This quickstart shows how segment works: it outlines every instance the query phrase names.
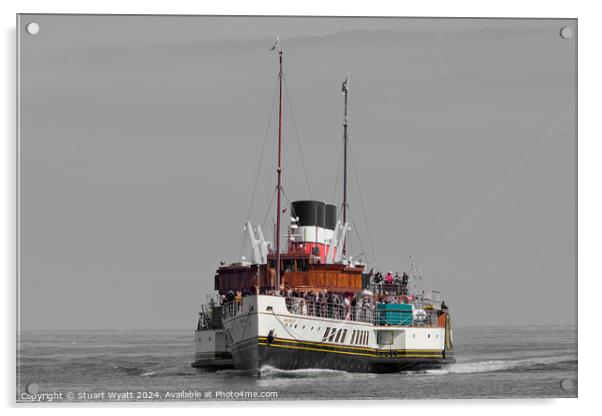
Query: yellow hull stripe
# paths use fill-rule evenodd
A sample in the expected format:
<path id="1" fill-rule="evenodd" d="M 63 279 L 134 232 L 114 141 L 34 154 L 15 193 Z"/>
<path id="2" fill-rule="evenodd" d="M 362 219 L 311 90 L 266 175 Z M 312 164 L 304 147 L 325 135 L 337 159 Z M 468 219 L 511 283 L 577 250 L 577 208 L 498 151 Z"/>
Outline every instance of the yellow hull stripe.
<path id="1" fill-rule="evenodd" d="M 374 354 L 368 354 L 356 352 L 336 351 L 315 348 L 296 346 L 284 345 L 270 344 L 269 346 L 271 347 L 291 349 L 302 350 L 321 352 L 325 352 L 341 354 L 354 355 L 364 356 L 371 357 L 378 357 Z M 267 343 L 259 343 L 259 345 L 263 345 L 267 346 Z"/>
<path id="2" fill-rule="evenodd" d="M 429 353 L 437 353 L 441 356 L 441 350 L 437 349 L 413 349 L 409 350 L 403 349 L 391 349 L 393 350 L 386 349 L 366 348 L 335 344 L 315 342 L 311 341 L 298 341 L 286 339 L 278 338 L 274 338 L 274 342 L 283 342 L 297 344 L 306 344 L 310 346 L 330 347 L 339 348 L 351 349 L 363 351 L 375 352 L 379 351 L 386 352 L 402 352 Z M 260 336 L 258 339 L 260 341 L 267 341 L 267 337 Z"/>
<path id="3" fill-rule="evenodd" d="M 382 355 L 376 354 L 370 354 L 355 352 L 340 351 L 317 348 L 287 345 L 270 344 L 259 342 L 258 345 L 280 348 L 302 350 L 331 353 L 370 357 L 379 358 L 442 358 L 442 354 L 404 354 L 393 356 Z"/>
<path id="4" fill-rule="evenodd" d="M 350 346 L 342 344 L 341 345 L 323 342 L 305 341 L 298 341 L 280 338 L 274 338 L 274 341 L 281 342 L 294 343 L 298 343 L 305 344 L 313 346 L 330 346 L 340 348 L 344 348 L 362 351 L 376 351 L 376 348 L 360 347 Z M 261 341 L 267 341 L 267 337 L 257 337 Z"/>

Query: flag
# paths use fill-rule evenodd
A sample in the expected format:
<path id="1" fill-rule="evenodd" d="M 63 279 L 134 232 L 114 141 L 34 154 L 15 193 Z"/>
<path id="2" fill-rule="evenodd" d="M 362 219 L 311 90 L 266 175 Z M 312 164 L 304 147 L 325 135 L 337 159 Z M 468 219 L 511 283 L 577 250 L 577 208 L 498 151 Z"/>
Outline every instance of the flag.
<path id="1" fill-rule="evenodd" d="M 277 35 L 276 39 L 274 44 L 270 50 L 271 51 L 276 50 L 276 48 L 279 48 L 279 35 Z"/>
<path id="2" fill-rule="evenodd" d="M 349 77 L 350 79 L 349 73 L 348 73 L 346 78 L 342 85 L 342 92 L 345 92 L 349 90 Z"/>

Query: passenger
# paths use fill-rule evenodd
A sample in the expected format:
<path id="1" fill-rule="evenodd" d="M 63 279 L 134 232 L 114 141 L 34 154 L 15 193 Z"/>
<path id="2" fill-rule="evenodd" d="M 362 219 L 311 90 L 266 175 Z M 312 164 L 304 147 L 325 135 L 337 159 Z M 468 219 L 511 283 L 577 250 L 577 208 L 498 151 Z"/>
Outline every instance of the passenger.
<path id="1" fill-rule="evenodd" d="M 293 313 L 296 314 L 300 314 L 301 310 L 301 301 L 303 301 L 299 298 L 294 298 L 292 299 L 293 303 L 292 305 L 293 307 Z"/>
<path id="2" fill-rule="evenodd" d="M 390 271 L 386 274 L 385 278 L 385 282 L 388 286 L 389 285 L 393 283 L 393 275 L 391 271 Z"/>
<path id="3" fill-rule="evenodd" d="M 448 306 L 444 303 L 446 302 L 444 300 L 441 305 L 441 310 L 448 310 Z"/>
<path id="4" fill-rule="evenodd" d="M 339 302 L 338 295 L 336 294 L 331 294 L 329 300 L 329 305 L 331 310 L 330 312 L 330 316 L 335 319 L 338 319 L 338 310 Z"/>
<path id="5" fill-rule="evenodd" d="M 401 279 L 401 291 L 403 294 L 407 294 L 407 287 L 409 280 L 409 276 L 404 272 Z"/>
<path id="6" fill-rule="evenodd" d="M 356 306 L 356 313 L 355 320 L 360 321 L 362 320 L 363 298 L 359 298 L 357 301 Z"/>
<path id="7" fill-rule="evenodd" d="M 374 322 L 374 308 L 373 299 L 370 297 L 368 297 L 368 304 L 366 320 L 367 322 L 372 323 Z"/>
<path id="8" fill-rule="evenodd" d="M 350 318 L 351 304 L 351 300 L 349 296 L 346 296 L 344 299 L 344 319 L 347 320 Z"/>
<path id="9" fill-rule="evenodd" d="M 320 293 L 319 299 L 320 309 L 320 316 L 325 318 L 326 316 L 327 318 L 328 309 L 327 298 L 327 294 L 325 289 L 323 289 Z"/>

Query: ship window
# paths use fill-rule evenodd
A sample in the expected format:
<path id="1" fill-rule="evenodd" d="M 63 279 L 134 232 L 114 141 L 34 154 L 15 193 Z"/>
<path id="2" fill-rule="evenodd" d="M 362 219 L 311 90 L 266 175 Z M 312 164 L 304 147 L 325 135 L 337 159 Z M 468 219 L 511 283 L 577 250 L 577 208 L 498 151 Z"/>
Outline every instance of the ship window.
<path id="1" fill-rule="evenodd" d="M 308 271 L 308 264 L 307 260 L 297 260 L 296 263 L 297 269 L 295 269 L 299 272 L 304 272 Z"/>
<path id="2" fill-rule="evenodd" d="M 339 329 L 336 334 L 336 338 L 335 338 L 334 342 L 338 343 L 339 341 L 340 336 L 342 332 L 341 329 Z"/>
<path id="3" fill-rule="evenodd" d="M 353 344 L 355 343 L 356 334 L 356 330 L 353 330 L 352 333 L 351 339 L 350 343 Z"/>
<path id="4" fill-rule="evenodd" d="M 347 333 L 347 329 L 344 329 L 342 335 L 340 342 L 343 343 L 345 342 L 346 335 Z"/>
<path id="5" fill-rule="evenodd" d="M 325 340 L 328 336 L 330 329 L 330 327 L 327 327 L 325 332 L 323 336 L 323 340 Z"/>
<path id="6" fill-rule="evenodd" d="M 295 260 L 289 259 L 285 260 L 283 260 L 283 270 L 286 272 L 291 272 L 293 271 L 294 261 Z"/>

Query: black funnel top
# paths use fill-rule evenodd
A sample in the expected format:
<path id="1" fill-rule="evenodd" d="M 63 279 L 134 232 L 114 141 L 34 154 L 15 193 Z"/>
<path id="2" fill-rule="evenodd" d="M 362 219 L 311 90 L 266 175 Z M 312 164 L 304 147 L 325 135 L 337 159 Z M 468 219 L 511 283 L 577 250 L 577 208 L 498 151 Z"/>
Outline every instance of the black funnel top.
<path id="1" fill-rule="evenodd" d="M 291 215 L 294 217 L 299 217 L 299 226 L 316 226 L 324 228 L 327 228 L 327 215 L 328 205 L 320 201 L 310 200 L 304 200 L 302 201 L 295 201 L 291 203 Z M 336 206 L 335 208 L 335 219 L 336 217 Z"/>

